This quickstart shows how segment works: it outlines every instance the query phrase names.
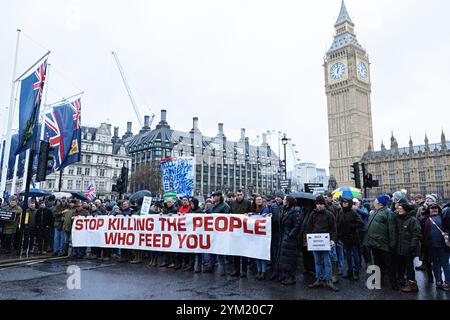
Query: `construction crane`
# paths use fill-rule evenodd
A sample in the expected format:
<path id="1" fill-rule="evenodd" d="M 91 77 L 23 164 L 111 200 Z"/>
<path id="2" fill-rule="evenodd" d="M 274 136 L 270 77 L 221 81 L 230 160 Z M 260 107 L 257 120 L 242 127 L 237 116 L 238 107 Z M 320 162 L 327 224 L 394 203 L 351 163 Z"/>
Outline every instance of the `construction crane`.
<path id="1" fill-rule="evenodd" d="M 145 126 L 144 125 L 136 103 L 133 96 L 124 72 L 116 52 L 112 51 L 112 55 L 113 55 L 117 65 L 124 84 L 126 89 L 132 105 L 141 127 Z M 155 117 L 155 113 L 152 113 L 151 118 L 149 124 L 149 126 L 151 126 Z"/>

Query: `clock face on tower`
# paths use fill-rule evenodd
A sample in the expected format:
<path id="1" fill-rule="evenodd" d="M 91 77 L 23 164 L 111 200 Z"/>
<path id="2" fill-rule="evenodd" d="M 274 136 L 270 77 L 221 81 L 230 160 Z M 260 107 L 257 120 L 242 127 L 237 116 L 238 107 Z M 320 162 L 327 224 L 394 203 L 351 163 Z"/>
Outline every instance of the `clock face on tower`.
<path id="1" fill-rule="evenodd" d="M 366 79 L 368 74 L 367 68 L 364 62 L 360 61 L 358 64 L 357 69 L 358 69 L 358 73 L 361 79 Z"/>
<path id="2" fill-rule="evenodd" d="M 339 62 L 333 65 L 330 70 L 330 76 L 332 80 L 338 81 L 342 79 L 343 79 L 344 76 L 346 71 L 346 67 L 343 63 Z"/>

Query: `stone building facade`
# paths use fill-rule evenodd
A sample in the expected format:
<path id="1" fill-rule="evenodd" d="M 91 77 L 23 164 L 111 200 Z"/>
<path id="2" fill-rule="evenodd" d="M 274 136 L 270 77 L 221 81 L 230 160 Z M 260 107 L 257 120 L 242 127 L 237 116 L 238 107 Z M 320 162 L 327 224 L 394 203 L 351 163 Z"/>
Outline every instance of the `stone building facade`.
<path id="1" fill-rule="evenodd" d="M 367 52 L 358 42 L 354 29 L 355 26 L 346 9 L 343 0 L 340 12 L 334 27 L 336 31 L 332 45 L 326 54 L 324 62 L 325 88 L 327 99 L 330 161 L 330 178 L 336 179 L 338 186 L 354 185 L 351 174 L 351 165 L 360 160 L 362 156 L 369 146 L 373 148 L 373 136 L 370 93 L 371 95 L 370 64 Z"/>
<path id="2" fill-rule="evenodd" d="M 405 189 L 411 194 L 427 194 L 434 193 L 438 195 L 441 200 L 450 200 L 450 144 L 446 139 L 444 132 L 442 132 L 440 143 L 430 144 L 426 136 L 424 145 L 413 145 L 411 138 L 409 142 L 409 147 L 403 148 L 399 148 L 396 138 L 392 134 L 391 141 L 391 145 L 388 151 L 382 142 L 381 151 L 374 152 L 370 150 L 364 154 L 361 163 L 364 164 L 367 172 L 372 174 L 374 180 L 378 180 L 380 186 L 377 188 L 369 189 L 369 197 L 373 197 L 379 194 Z"/>
<path id="3" fill-rule="evenodd" d="M 141 166 L 172 156 L 194 156 L 196 165 L 194 174 L 195 188 L 195 195 L 209 196 L 213 191 L 220 190 L 226 192 L 243 188 L 249 194 L 257 192 L 265 195 L 274 193 L 278 188 L 280 173 L 280 160 L 267 143 L 267 137 L 263 137 L 262 145 L 257 146 L 249 144 L 249 138 L 245 136 L 245 129 L 241 129 L 241 138 L 237 141 L 229 141 L 224 132 L 224 125 L 219 122 L 217 135 L 213 137 L 204 136 L 199 127 L 199 119 L 194 116 L 192 128 L 187 132 L 172 129 L 167 121 L 167 110 L 161 110 L 161 120 L 154 129 L 150 128 L 148 117 L 145 118 L 144 126 L 138 135 L 134 136 L 126 148 L 131 158 L 131 168 L 132 174 Z M 130 189 L 134 191 L 147 188 L 147 186 L 130 183 Z M 158 190 L 150 190 L 156 194 Z"/>
<path id="4" fill-rule="evenodd" d="M 131 159 L 126 152 L 126 146 L 131 140 L 133 136 L 131 132 L 131 122 L 128 122 L 127 131 L 122 137 L 119 137 L 119 127 L 114 127 L 114 136 L 111 131 L 111 124 L 103 123 L 98 127 L 92 127 L 82 126 L 81 157 L 81 162 L 67 166 L 63 171 L 61 190 L 63 192 L 80 192 L 84 193 L 91 182 L 95 184 L 96 188 L 96 195 L 101 198 L 111 197 L 112 193 L 112 186 L 120 175 L 122 166 L 126 166 L 131 169 Z M 59 188 L 59 171 L 47 176 L 46 180 L 41 187 L 50 191 L 57 191 Z"/>

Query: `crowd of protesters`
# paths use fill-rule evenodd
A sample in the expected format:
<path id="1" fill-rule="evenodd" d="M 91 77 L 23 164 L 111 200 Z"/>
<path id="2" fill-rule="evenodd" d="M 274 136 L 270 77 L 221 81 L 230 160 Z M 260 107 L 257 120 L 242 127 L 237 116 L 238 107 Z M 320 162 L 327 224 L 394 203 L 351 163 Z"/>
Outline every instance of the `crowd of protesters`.
<path id="1" fill-rule="evenodd" d="M 156 202 L 151 206 L 149 214 L 178 215 L 194 213 L 209 214 L 233 214 L 271 216 L 271 261 L 266 261 L 244 257 L 210 254 L 166 252 L 105 248 L 69 247 L 73 218 L 77 216 L 120 215 L 126 216 L 139 215 L 139 205 L 125 200 L 116 202 L 96 200 L 90 203 L 74 199 L 31 199 L 23 221 L 23 232 L 19 232 L 22 220 L 22 210 L 16 197 L 12 195 L 2 207 L 16 213 L 15 220 L 0 223 L 2 253 L 20 252 L 27 254 L 45 254 L 51 252 L 57 256 L 69 255 L 74 259 L 100 259 L 104 261 L 115 259 L 119 262 L 142 263 L 147 260 L 150 268 L 159 267 L 198 273 L 211 273 L 218 267 L 220 276 L 248 277 L 249 272 L 256 274 L 256 280 L 263 281 L 268 278 L 286 285 L 296 284 L 297 263 L 300 252 L 303 260 L 303 274 L 314 276 L 316 280 L 308 288 L 327 288 L 338 292 L 336 284 L 341 278 L 359 282 L 361 269 L 375 264 L 381 271 L 381 286 L 385 286 L 387 277 L 391 289 L 408 293 L 418 291 L 415 271 L 425 271 L 429 283 L 435 283 L 437 289 L 449 291 L 450 275 L 448 233 L 450 229 L 450 204 L 439 206 L 436 194 L 408 196 L 405 190 L 379 196 L 370 204 L 363 205 L 360 200 L 345 195 L 335 200 L 330 192 L 317 197 L 314 205 L 299 206 L 296 199 L 278 191 L 273 198 L 255 195 L 247 199 L 242 189 L 234 193 L 229 193 L 225 198 L 221 191 L 213 193 L 201 206 L 197 198 L 185 197 Z M 307 245 L 307 234 L 330 234 L 331 251 L 309 251 Z M 418 256 L 423 264 L 414 268 L 414 260 Z"/>

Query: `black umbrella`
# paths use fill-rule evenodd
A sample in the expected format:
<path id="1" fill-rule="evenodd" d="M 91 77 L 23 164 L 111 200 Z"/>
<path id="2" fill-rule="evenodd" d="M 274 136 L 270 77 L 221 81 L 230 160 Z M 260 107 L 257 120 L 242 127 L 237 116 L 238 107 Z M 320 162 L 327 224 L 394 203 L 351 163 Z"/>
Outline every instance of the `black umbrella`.
<path id="1" fill-rule="evenodd" d="M 317 197 L 310 193 L 299 192 L 297 193 L 293 193 L 288 195 L 291 196 L 297 199 L 311 200 L 315 202 L 316 198 Z"/>
<path id="2" fill-rule="evenodd" d="M 33 189 L 29 189 L 29 196 L 34 197 L 40 197 L 49 196 L 52 194 L 46 191 L 45 190 L 32 188 Z M 22 196 L 26 195 L 25 194 L 25 190 L 18 194 Z"/>
<path id="3" fill-rule="evenodd" d="M 305 212 L 310 212 L 314 209 L 315 205 L 316 196 L 310 193 L 306 193 L 300 192 L 299 193 L 295 193 L 288 195 L 296 198 L 297 202 L 297 206 L 303 207 Z"/>
<path id="4" fill-rule="evenodd" d="M 77 199 L 84 201 L 90 201 L 90 199 L 84 194 L 80 192 L 71 192 L 72 196 L 76 199 Z"/>
<path id="5" fill-rule="evenodd" d="M 140 190 L 131 195 L 129 199 L 130 202 L 135 202 L 139 204 L 142 204 L 144 197 L 150 197 L 152 196 L 150 191 L 148 190 Z"/>

